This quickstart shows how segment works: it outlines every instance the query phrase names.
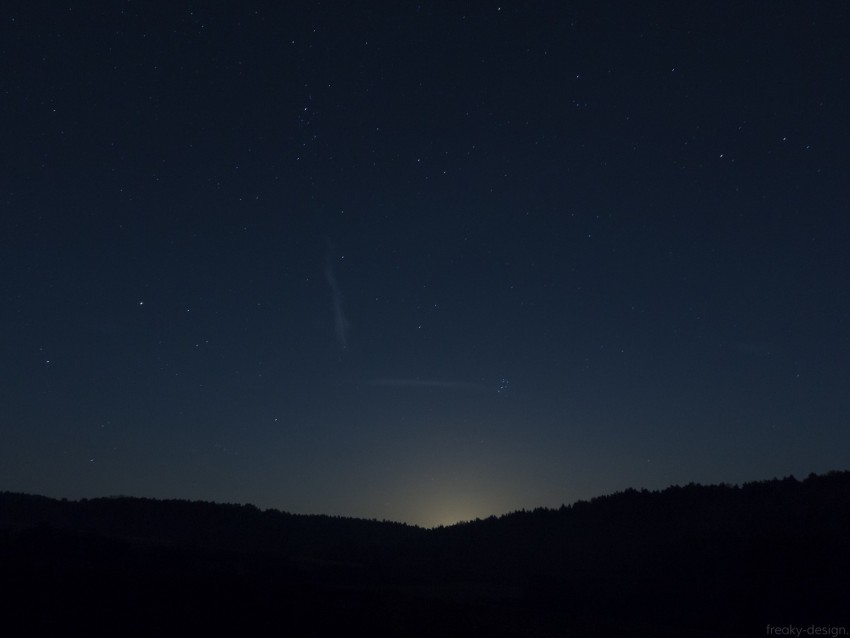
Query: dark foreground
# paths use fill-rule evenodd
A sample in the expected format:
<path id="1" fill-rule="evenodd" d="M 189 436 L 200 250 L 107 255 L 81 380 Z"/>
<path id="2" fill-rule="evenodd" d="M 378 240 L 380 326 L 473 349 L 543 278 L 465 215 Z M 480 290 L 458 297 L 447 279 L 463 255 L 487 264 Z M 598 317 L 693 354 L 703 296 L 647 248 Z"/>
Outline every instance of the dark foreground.
<path id="1" fill-rule="evenodd" d="M 393 523 L 314 516 L 299 516 L 247 506 L 126 498 L 97 499 L 69 502 L 22 494 L 0 493 L 0 635 L 126 636 L 262 635 L 321 636 L 771 636 L 799 628 L 802 635 L 847 635 L 850 628 L 850 472 L 837 472 L 800 481 L 790 478 L 735 487 L 690 485 L 652 492 L 630 490 L 555 510 L 535 510 L 430 531 Z"/>

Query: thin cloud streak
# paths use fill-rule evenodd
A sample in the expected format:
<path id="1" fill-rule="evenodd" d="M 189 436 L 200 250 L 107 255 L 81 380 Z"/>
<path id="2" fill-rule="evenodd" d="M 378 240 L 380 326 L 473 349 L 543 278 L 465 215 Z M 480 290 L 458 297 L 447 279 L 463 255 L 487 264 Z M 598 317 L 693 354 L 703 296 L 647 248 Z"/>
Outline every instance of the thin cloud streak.
<path id="1" fill-rule="evenodd" d="M 379 387 L 414 388 L 438 388 L 464 390 L 484 391 L 486 389 L 484 384 L 460 381 L 437 379 L 385 378 L 378 378 L 367 381 L 367 385 Z"/>
<path id="2" fill-rule="evenodd" d="M 344 311 L 343 301 L 343 297 L 333 269 L 333 246 L 329 239 L 325 270 L 325 277 L 328 284 L 331 289 L 335 332 L 337 340 L 343 349 L 348 349 L 348 343 L 349 323 Z"/>

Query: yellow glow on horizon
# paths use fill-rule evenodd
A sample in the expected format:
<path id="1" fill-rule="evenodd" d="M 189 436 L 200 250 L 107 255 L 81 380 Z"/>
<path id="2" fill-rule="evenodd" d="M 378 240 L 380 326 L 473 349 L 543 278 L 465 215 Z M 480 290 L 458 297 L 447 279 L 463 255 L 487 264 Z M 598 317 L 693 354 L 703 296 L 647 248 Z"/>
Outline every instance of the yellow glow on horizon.
<path id="1" fill-rule="evenodd" d="M 527 484 L 527 477 L 511 469 L 516 456 L 508 458 L 493 451 L 476 459 L 462 457 L 454 458 L 447 454 L 443 457 L 420 449 L 418 458 L 409 459 L 405 467 L 399 469 L 398 480 L 384 492 L 386 500 L 391 503 L 391 516 L 397 520 L 427 528 L 452 525 L 462 522 L 502 515 L 519 509 L 539 506 L 547 499 Z"/>
<path id="2" fill-rule="evenodd" d="M 503 503 L 498 503 L 500 499 L 480 494 L 452 492 L 445 494 L 431 494 L 420 500 L 420 504 L 411 522 L 422 527 L 430 528 L 453 525 L 457 523 L 487 518 L 493 515 L 500 515 L 511 510 Z"/>

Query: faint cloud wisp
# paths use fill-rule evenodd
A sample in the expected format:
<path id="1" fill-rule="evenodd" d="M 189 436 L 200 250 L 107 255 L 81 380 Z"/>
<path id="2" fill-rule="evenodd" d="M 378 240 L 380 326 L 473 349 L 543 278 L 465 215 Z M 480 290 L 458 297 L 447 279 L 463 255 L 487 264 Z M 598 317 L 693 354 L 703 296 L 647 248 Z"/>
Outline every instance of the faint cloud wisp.
<path id="1" fill-rule="evenodd" d="M 486 389 L 484 384 L 460 381 L 437 379 L 395 378 L 378 378 L 367 381 L 367 385 L 381 387 L 414 388 L 437 388 L 482 391 Z"/>
<path id="2" fill-rule="evenodd" d="M 334 272 L 333 265 L 333 244 L 328 239 L 328 246 L 325 269 L 325 277 L 328 284 L 331 289 L 335 332 L 337 340 L 343 349 L 348 349 L 348 343 L 349 323 L 344 311 L 343 301 L 343 297 Z"/>

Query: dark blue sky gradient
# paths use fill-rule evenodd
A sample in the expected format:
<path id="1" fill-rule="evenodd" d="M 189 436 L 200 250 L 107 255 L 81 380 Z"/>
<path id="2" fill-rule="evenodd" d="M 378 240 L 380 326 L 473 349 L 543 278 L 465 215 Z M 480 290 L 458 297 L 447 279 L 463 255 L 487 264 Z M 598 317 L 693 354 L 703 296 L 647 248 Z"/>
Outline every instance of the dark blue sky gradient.
<path id="1" fill-rule="evenodd" d="M 0 429 L 0 489 L 73 497 L 115 494 L 243 502 L 292 511 L 384 518 L 430 525 L 543 505 L 555 506 L 627 486 L 657 488 L 673 483 L 742 481 L 846 468 L 850 437 L 850 190 L 848 186 L 850 10 L 845 2 L 649 3 L 544 2 L 486 3 L 217 3 L 129 2 L 5 3 L 0 20 L 2 143 L 0 182 Z"/>

